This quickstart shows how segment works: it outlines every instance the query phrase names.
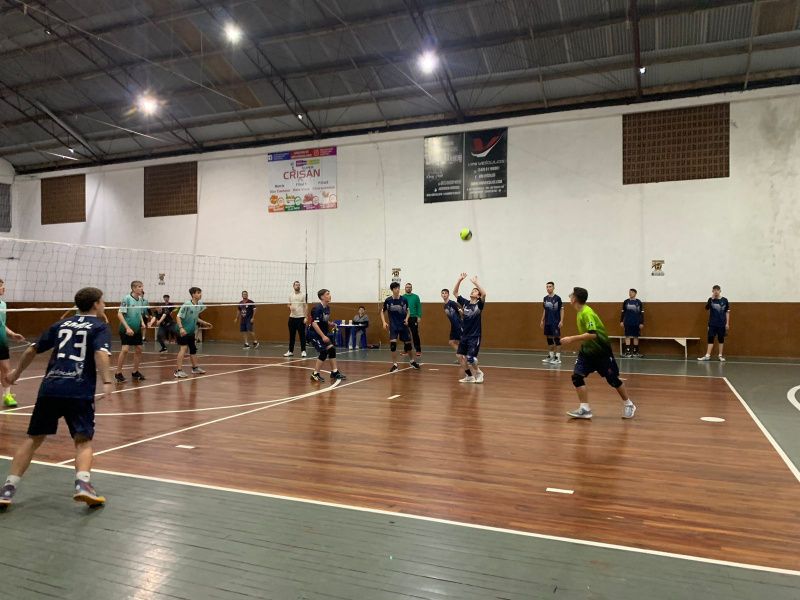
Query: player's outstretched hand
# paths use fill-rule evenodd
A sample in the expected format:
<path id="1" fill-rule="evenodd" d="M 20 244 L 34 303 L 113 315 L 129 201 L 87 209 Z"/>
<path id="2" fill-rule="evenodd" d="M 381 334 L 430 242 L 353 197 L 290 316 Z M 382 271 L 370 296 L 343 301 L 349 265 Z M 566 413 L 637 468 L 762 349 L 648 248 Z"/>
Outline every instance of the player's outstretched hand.
<path id="1" fill-rule="evenodd" d="M 462 272 L 459 277 L 460 282 L 461 281 L 467 278 L 467 274 L 466 272 Z"/>
<path id="2" fill-rule="evenodd" d="M 16 341 L 22 342 L 26 341 L 26 339 L 24 335 L 17 333 L 15 333 L 9 337 Z"/>
<path id="3" fill-rule="evenodd" d="M 569 336 L 565 337 L 562 337 L 561 340 L 561 344 L 563 345 L 571 343 L 574 341 L 574 336 Z"/>
<path id="4" fill-rule="evenodd" d="M 471 278 L 470 279 L 470 280 L 473 284 L 477 286 L 478 284 L 478 276 L 476 275 Z"/>

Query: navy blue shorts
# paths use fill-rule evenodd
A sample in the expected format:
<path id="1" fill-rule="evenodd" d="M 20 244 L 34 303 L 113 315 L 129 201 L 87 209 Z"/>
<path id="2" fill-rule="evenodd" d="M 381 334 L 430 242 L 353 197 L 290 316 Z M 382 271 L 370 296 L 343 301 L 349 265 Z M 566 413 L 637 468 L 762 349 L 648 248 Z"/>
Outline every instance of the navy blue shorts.
<path id="1" fill-rule="evenodd" d="M 329 335 L 327 336 L 331 341 L 327 344 L 323 342 L 321 338 L 317 335 L 315 331 L 309 330 L 308 329 L 306 338 L 307 342 L 313 346 L 319 353 L 326 349 L 334 345 L 332 340 Z"/>
<path id="2" fill-rule="evenodd" d="M 712 344 L 716 336 L 720 344 L 724 343 L 726 334 L 726 330 L 725 326 L 713 326 L 709 325 L 707 335 L 707 343 Z"/>
<path id="3" fill-rule="evenodd" d="M 398 339 L 403 342 L 410 342 L 411 340 L 410 330 L 407 326 L 403 326 L 399 328 L 395 328 L 394 326 L 390 324 L 390 330 L 389 341 L 397 341 Z"/>
<path id="4" fill-rule="evenodd" d="M 547 337 L 561 337 L 560 330 L 557 324 L 548 324 L 546 323 L 544 327 L 544 335 Z"/>
<path id="5" fill-rule="evenodd" d="M 631 337 L 638 338 L 640 335 L 640 328 L 638 324 L 632 325 L 624 324 L 624 337 Z"/>
<path id="6" fill-rule="evenodd" d="M 253 324 L 252 320 L 248 319 L 246 320 L 242 319 L 241 321 L 240 319 L 240 332 L 252 332 L 253 330 Z"/>
<path id="7" fill-rule="evenodd" d="M 140 329 L 137 333 L 135 330 L 133 336 L 128 336 L 123 329 L 120 333 L 121 346 L 142 346 L 143 344 L 142 333 Z"/>
<path id="8" fill-rule="evenodd" d="M 480 338 L 473 338 L 469 339 L 461 339 L 457 351 L 458 355 L 466 356 L 468 359 L 477 357 L 479 352 L 480 344 Z"/>
<path id="9" fill-rule="evenodd" d="M 91 440 L 94 435 L 94 421 L 95 407 L 94 398 L 88 399 L 83 399 L 39 396 L 36 401 L 27 432 L 29 436 L 52 435 L 57 433 L 59 419 L 63 417 L 73 438 L 79 435 Z"/>
<path id="10" fill-rule="evenodd" d="M 451 325 L 451 328 L 449 336 L 449 340 L 454 341 L 460 341 L 461 339 L 461 331 L 460 327 L 456 327 Z"/>
<path id="11" fill-rule="evenodd" d="M 579 352 L 577 358 L 573 371 L 574 375 L 579 375 L 585 377 L 594 372 L 597 372 L 602 377 L 613 387 L 617 388 L 623 384 L 619 377 L 619 368 L 611 352 L 606 355 L 592 356 Z"/>

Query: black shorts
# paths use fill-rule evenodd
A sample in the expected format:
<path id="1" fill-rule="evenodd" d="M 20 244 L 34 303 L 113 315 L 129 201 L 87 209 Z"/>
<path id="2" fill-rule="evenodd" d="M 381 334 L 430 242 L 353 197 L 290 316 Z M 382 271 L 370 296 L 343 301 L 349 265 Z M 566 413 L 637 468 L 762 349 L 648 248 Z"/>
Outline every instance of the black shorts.
<path id="1" fill-rule="evenodd" d="M 333 346 L 333 341 L 330 337 L 330 335 L 326 336 L 331 340 L 327 343 L 324 343 L 322 339 L 317 335 L 315 331 L 313 333 L 309 330 L 306 337 L 307 343 L 313 346 L 318 352 L 322 352 L 324 350 Z"/>
<path id="2" fill-rule="evenodd" d="M 637 324 L 632 325 L 624 324 L 624 336 L 627 338 L 633 337 L 634 338 L 638 338 L 640 335 L 640 326 Z"/>
<path id="3" fill-rule="evenodd" d="M 452 341 L 460 341 L 461 339 L 461 331 L 460 327 L 456 327 L 451 325 L 451 328 L 449 336 L 449 340 Z"/>
<path id="4" fill-rule="evenodd" d="M 132 336 L 128 336 L 124 331 L 120 332 L 121 345 L 126 346 L 141 346 L 143 343 L 141 330 L 137 331 Z"/>
<path id="5" fill-rule="evenodd" d="M 4 344 L 0 344 L 0 360 L 6 360 L 10 359 L 10 354 L 8 346 Z"/>
<path id="6" fill-rule="evenodd" d="M 724 343 L 726 334 L 726 330 L 725 326 L 713 326 L 709 325 L 707 335 L 707 343 L 712 344 L 716 336 L 720 344 Z"/>
<path id="7" fill-rule="evenodd" d="M 240 320 L 240 332 L 252 332 L 253 330 L 253 324 L 252 320 Z"/>
<path id="8" fill-rule="evenodd" d="M 194 331 L 183 336 L 179 335 L 177 339 L 177 344 L 180 346 L 187 346 L 189 350 L 189 355 L 195 355 L 197 351 L 195 333 Z"/>
<path id="9" fill-rule="evenodd" d="M 547 337 L 561 337 L 560 330 L 557 324 L 545 324 L 544 329 L 544 335 Z"/>
<path id="10" fill-rule="evenodd" d="M 477 357 L 479 352 L 480 344 L 480 338 L 473 338 L 469 339 L 461 339 L 457 351 L 458 355 L 466 356 L 468 359 Z"/>
<path id="11" fill-rule="evenodd" d="M 79 435 L 91 440 L 94 435 L 94 421 L 95 407 L 94 398 L 84 399 L 39 396 L 36 401 L 27 432 L 31 436 L 50 435 L 57 434 L 58 420 L 63 417 L 73 438 Z"/>
<path id="12" fill-rule="evenodd" d="M 398 339 L 403 342 L 411 342 L 411 336 L 410 331 L 408 327 L 404 325 L 397 328 L 390 324 L 389 339 L 391 341 L 397 341 Z"/>
<path id="13" fill-rule="evenodd" d="M 616 388 L 623 384 L 619 377 L 619 368 L 612 353 L 595 356 L 590 356 L 579 351 L 574 368 L 573 373 L 580 376 L 585 377 L 596 371 L 601 377 L 605 378 L 610 385 Z"/>

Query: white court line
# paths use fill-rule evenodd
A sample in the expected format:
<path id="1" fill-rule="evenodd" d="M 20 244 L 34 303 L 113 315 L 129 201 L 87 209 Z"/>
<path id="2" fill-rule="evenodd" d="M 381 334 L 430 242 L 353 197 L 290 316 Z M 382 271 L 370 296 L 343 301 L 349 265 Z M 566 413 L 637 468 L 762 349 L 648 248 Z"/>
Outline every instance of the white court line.
<path id="1" fill-rule="evenodd" d="M 143 366 L 151 366 L 156 365 L 166 364 L 170 362 L 174 362 L 174 357 L 169 357 L 173 360 L 167 360 L 151 361 L 140 363 L 140 367 Z M 19 378 L 15 384 L 21 381 L 36 379 L 40 379 L 44 377 L 44 372 L 42 374 L 24 377 Z M 132 370 L 132 365 L 130 366 L 124 366 L 123 371 Z M 116 369 L 115 365 L 109 368 Z"/>
<path id="2" fill-rule="evenodd" d="M 725 376 L 724 379 L 725 382 L 743 406 L 770 443 L 787 466 L 796 479 L 800 484 L 800 472 L 785 452 L 755 414 L 747 403 Z"/>
<path id="3" fill-rule="evenodd" d="M 396 394 L 387 398 L 387 400 L 392 400 L 397 398 L 401 396 L 401 394 Z"/>
<path id="4" fill-rule="evenodd" d="M 790 389 L 787 393 L 787 398 L 790 403 L 800 412 L 800 401 L 798 401 L 796 394 L 799 389 L 800 391 L 800 384 Z"/>
<path id="5" fill-rule="evenodd" d="M 180 444 L 178 445 L 177 445 L 174 447 L 181 449 L 195 449 L 195 446 Z"/>
<path id="6" fill-rule="evenodd" d="M 767 566 L 736 562 L 629 546 L 537 533 L 418 515 L 297 497 L 178 480 L 93 468 L 93 472 L 128 478 L 182 486 L 299 503 L 380 515 L 394 518 L 436 523 L 484 531 L 508 534 L 522 537 L 561 542 L 610 550 L 627 552 L 741 569 L 800 577 L 800 571 Z M 63 463 L 49 463 L 41 461 L 32 461 L 36 464 L 45 466 L 71 469 L 72 467 Z M 11 460 L 11 457 L 1 456 L 2 459 Z"/>
<path id="7" fill-rule="evenodd" d="M 154 440 L 225 421 L 231 419 L 250 414 L 316 395 L 329 392 L 338 387 L 342 388 L 407 370 L 412 367 L 407 367 L 398 371 L 382 373 L 377 375 L 339 385 L 342 380 L 337 380 L 331 385 L 326 388 L 316 390 L 299 395 L 276 400 L 271 404 L 209 421 L 169 432 L 150 437 L 100 451 L 94 452 L 94 457 L 103 454 L 130 447 Z M 76 459 L 72 458 L 55 464 L 62 465 L 72 463 Z"/>
<path id="8" fill-rule="evenodd" d="M 570 495 L 574 493 L 574 490 L 563 489 L 561 488 L 555 488 L 549 487 L 544 491 L 554 493 L 566 494 Z"/>

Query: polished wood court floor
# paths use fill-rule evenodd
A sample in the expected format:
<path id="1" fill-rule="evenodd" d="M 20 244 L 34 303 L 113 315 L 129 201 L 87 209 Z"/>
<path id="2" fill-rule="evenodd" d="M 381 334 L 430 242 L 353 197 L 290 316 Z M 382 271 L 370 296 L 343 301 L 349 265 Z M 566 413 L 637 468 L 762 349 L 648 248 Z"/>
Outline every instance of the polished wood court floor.
<path id="1" fill-rule="evenodd" d="M 592 421 L 569 421 L 564 412 L 576 405 L 569 372 L 487 367 L 484 385 L 459 384 L 455 365 L 424 365 L 422 371 L 404 370 L 389 375 L 386 363 L 350 361 L 340 363 L 349 378 L 334 388 L 309 382 L 310 361 L 212 356 L 202 358 L 208 375 L 174 383 L 171 357 L 148 355 L 145 382 L 121 385 L 111 402 L 97 403 L 96 468 L 413 514 L 537 533 L 800 571 L 800 485 L 722 378 L 630 375 L 626 384 L 639 409 L 634 420 L 621 420 L 621 403 L 613 390 L 597 377 L 587 379 L 595 416 Z M 39 378 L 23 380 L 15 389 L 22 409 L 0 415 L 0 454 L 9 455 L 23 438 Z M 64 427 L 42 447 L 37 459 L 56 463 L 72 459 L 71 443 Z M 725 418 L 721 424 L 699 420 L 708 416 Z M 574 494 L 549 493 L 546 488 L 573 490 Z"/>

